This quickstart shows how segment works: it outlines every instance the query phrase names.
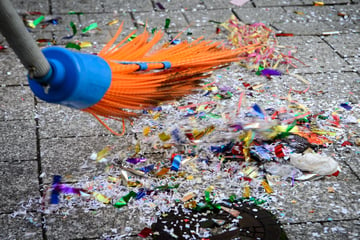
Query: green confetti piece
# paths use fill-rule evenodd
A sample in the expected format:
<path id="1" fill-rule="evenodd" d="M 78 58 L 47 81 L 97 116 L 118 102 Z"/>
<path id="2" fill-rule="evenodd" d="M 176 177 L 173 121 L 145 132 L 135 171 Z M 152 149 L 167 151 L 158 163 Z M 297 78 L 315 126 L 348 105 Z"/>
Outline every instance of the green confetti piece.
<path id="1" fill-rule="evenodd" d="M 151 33 L 154 34 L 157 30 L 156 26 L 155 28 L 152 28 Z"/>
<path id="2" fill-rule="evenodd" d="M 128 38 L 127 41 L 129 41 L 129 42 L 136 38 L 137 36 L 138 35 L 134 34 Z"/>
<path id="3" fill-rule="evenodd" d="M 165 23 L 165 27 L 163 28 L 168 29 L 171 21 L 169 18 L 166 18 Z"/>
<path id="4" fill-rule="evenodd" d="M 114 204 L 114 207 L 119 208 L 126 206 L 130 199 L 136 197 L 136 193 L 134 191 L 130 191 L 127 195 L 123 196 L 119 201 Z"/>
<path id="5" fill-rule="evenodd" d="M 40 16 L 40 17 L 34 20 L 33 23 L 34 26 L 38 25 L 45 17 L 44 16 Z"/>
<path id="6" fill-rule="evenodd" d="M 256 75 L 261 75 L 261 71 L 265 69 L 264 68 L 263 66 L 259 66 L 258 71 L 257 70 Z"/>
<path id="7" fill-rule="evenodd" d="M 318 118 L 324 120 L 328 119 L 329 117 L 328 116 L 318 115 Z"/>
<path id="8" fill-rule="evenodd" d="M 83 15 L 83 13 L 82 12 L 70 11 L 67 13 L 70 15 Z"/>
<path id="9" fill-rule="evenodd" d="M 229 196 L 229 200 L 232 202 L 234 202 L 236 200 L 236 196 L 237 195 L 233 194 Z"/>
<path id="10" fill-rule="evenodd" d="M 98 26 L 99 25 L 95 22 L 96 23 L 93 23 L 86 27 L 82 29 L 81 28 L 82 33 L 85 33 L 89 31 L 97 28 Z"/>
<path id="11" fill-rule="evenodd" d="M 77 31 L 76 25 L 71 21 L 70 24 L 71 27 L 73 32 L 73 36 L 76 35 Z"/>
<path id="12" fill-rule="evenodd" d="M 156 187 L 156 189 L 161 190 L 173 189 L 178 188 L 180 184 L 177 184 L 173 185 L 165 185 Z"/>
<path id="13" fill-rule="evenodd" d="M 208 203 L 212 202 L 211 201 L 210 196 L 210 192 L 209 191 L 205 191 L 205 201 Z"/>
<path id="14" fill-rule="evenodd" d="M 81 50 L 81 47 L 77 44 L 70 42 L 66 44 L 65 48 L 71 48 L 79 50 Z"/>
<path id="15" fill-rule="evenodd" d="M 211 113 L 207 113 L 209 114 L 206 114 L 206 116 L 217 119 L 221 118 L 221 116 L 216 114 Z"/>

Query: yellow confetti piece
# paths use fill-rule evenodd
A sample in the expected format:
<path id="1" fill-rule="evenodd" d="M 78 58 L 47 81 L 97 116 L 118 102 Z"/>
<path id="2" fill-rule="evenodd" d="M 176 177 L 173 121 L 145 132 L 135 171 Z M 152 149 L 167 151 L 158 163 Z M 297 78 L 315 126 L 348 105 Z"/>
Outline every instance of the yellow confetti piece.
<path id="1" fill-rule="evenodd" d="M 250 198 L 250 189 L 249 185 L 245 185 L 244 188 L 244 190 L 242 196 L 245 198 Z"/>
<path id="2" fill-rule="evenodd" d="M 137 155 L 140 151 L 141 149 L 139 141 L 135 146 L 135 152 Z"/>
<path id="3" fill-rule="evenodd" d="M 261 183 L 264 188 L 266 192 L 266 193 L 271 194 L 269 193 L 273 193 L 273 191 L 269 184 L 264 180 L 263 179 L 262 183 Z"/>
<path id="4" fill-rule="evenodd" d="M 110 26 L 119 22 L 119 20 L 117 19 L 115 19 L 107 23 L 105 24 Z"/>
<path id="5" fill-rule="evenodd" d="M 200 131 L 196 129 L 194 130 L 193 131 L 193 135 L 195 140 L 197 140 L 204 136 L 205 134 L 205 132 L 204 131 Z"/>
<path id="6" fill-rule="evenodd" d="M 158 113 L 154 114 L 153 119 L 156 120 L 160 117 L 161 113 L 160 112 L 156 112 Z"/>
<path id="7" fill-rule="evenodd" d="M 312 3 L 314 4 L 312 5 L 317 6 L 324 6 L 324 2 L 316 1 Z"/>
<path id="8" fill-rule="evenodd" d="M 215 127 L 216 126 L 212 125 L 208 127 L 205 129 L 205 134 L 207 135 L 214 131 Z"/>
<path id="9" fill-rule="evenodd" d="M 294 13 L 300 15 L 304 15 L 304 12 L 300 11 L 294 11 Z"/>
<path id="10" fill-rule="evenodd" d="M 96 161 L 102 161 L 110 152 L 111 148 L 110 146 L 106 146 L 106 147 L 102 149 L 102 150 L 97 153 Z"/>
<path id="11" fill-rule="evenodd" d="M 314 133 L 321 135 L 323 135 L 336 136 L 336 132 L 333 132 L 320 129 L 314 128 L 313 128 L 310 130 Z"/>
<path id="12" fill-rule="evenodd" d="M 195 178 L 191 175 L 190 175 L 185 178 L 188 180 L 193 180 Z"/>
<path id="13" fill-rule="evenodd" d="M 128 181 L 127 184 L 128 187 L 141 187 L 142 185 L 142 183 L 138 181 L 134 182 L 132 181 Z"/>
<path id="14" fill-rule="evenodd" d="M 214 186 L 209 186 L 208 189 L 207 187 L 205 191 L 212 192 L 214 190 Z"/>
<path id="15" fill-rule="evenodd" d="M 83 41 L 85 42 L 80 42 L 79 46 L 82 48 L 89 47 L 93 46 L 92 45 L 92 44 L 93 43 L 89 42 Z"/>
<path id="16" fill-rule="evenodd" d="M 117 178 L 112 176 L 108 176 L 108 181 L 114 183 L 116 183 L 120 181 L 121 180 Z"/>
<path id="17" fill-rule="evenodd" d="M 241 171 L 249 177 L 252 178 L 256 178 L 258 175 L 258 168 L 254 166 L 249 166 L 245 168 Z"/>
<path id="18" fill-rule="evenodd" d="M 151 130 L 152 129 L 148 126 L 147 126 L 145 127 L 144 127 L 143 131 L 143 135 L 146 136 L 148 136 Z"/>
<path id="19" fill-rule="evenodd" d="M 164 132 L 163 132 L 158 135 L 161 140 L 165 142 L 166 141 L 170 140 L 171 139 L 171 135 L 167 134 Z"/>
<path id="20" fill-rule="evenodd" d="M 168 143 L 169 144 L 165 144 L 161 147 L 164 149 L 168 149 L 173 148 L 171 147 L 175 145 L 174 144 Z"/>
<path id="21" fill-rule="evenodd" d="M 103 203 L 106 204 L 110 203 L 111 199 L 102 194 L 97 192 L 93 192 L 92 194 L 94 198 L 98 201 Z"/>

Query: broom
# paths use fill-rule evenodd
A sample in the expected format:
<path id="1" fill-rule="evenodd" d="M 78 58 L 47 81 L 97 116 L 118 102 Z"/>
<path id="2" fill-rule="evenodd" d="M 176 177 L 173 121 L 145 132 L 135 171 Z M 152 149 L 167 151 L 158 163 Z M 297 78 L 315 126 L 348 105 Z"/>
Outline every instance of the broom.
<path id="1" fill-rule="evenodd" d="M 226 49 L 221 42 L 205 41 L 201 38 L 190 43 L 186 41 L 176 45 L 168 44 L 157 50 L 153 50 L 154 46 L 161 40 L 163 33 L 159 31 L 152 36 L 146 29 L 138 36 L 129 42 L 128 40 L 135 32 L 131 33 L 116 45 L 116 41 L 122 30 L 122 23 L 115 35 L 97 55 L 87 54 L 72 51 L 59 47 L 48 47 L 41 51 L 33 40 L 16 12 L 8 0 L 0 0 L 0 30 L 23 64 L 29 71 L 28 79 L 30 87 L 36 96 L 47 102 L 59 104 L 78 109 L 90 113 L 112 133 L 118 135 L 101 120 L 99 116 L 123 121 L 123 134 L 125 126 L 124 119 L 130 120 L 139 115 L 139 110 L 152 108 L 160 103 L 178 99 L 192 92 L 200 87 L 200 80 L 209 76 L 213 70 L 239 60 L 240 56 L 259 47 L 257 43 L 237 49 Z"/>

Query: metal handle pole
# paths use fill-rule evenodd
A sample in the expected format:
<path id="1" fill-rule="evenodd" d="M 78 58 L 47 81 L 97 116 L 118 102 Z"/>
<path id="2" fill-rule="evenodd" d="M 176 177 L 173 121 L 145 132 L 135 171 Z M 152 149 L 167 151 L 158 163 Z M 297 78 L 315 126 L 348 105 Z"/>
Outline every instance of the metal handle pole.
<path id="1" fill-rule="evenodd" d="M 0 31 L 7 40 L 10 46 L 15 52 L 18 57 L 21 61 L 24 66 L 28 69 L 31 77 L 40 79 L 48 74 L 50 70 L 50 65 L 32 37 L 24 25 L 24 23 L 15 10 L 9 0 L 0 0 Z"/>

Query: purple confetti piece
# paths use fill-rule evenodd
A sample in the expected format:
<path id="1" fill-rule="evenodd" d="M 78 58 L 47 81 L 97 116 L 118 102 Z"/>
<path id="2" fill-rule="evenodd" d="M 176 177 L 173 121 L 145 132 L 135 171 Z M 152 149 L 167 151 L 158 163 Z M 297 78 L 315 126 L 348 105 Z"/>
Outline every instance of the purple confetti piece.
<path id="1" fill-rule="evenodd" d="M 141 190 L 137 193 L 136 198 L 136 200 L 138 200 L 146 196 L 146 194 L 145 190 Z"/>
<path id="2" fill-rule="evenodd" d="M 353 108 L 351 106 L 346 103 L 342 103 L 339 105 L 347 110 L 351 110 Z"/>
<path id="3" fill-rule="evenodd" d="M 161 10 L 165 10 L 165 8 L 160 2 L 156 2 L 157 7 Z"/>
<path id="4" fill-rule="evenodd" d="M 132 164 L 137 164 L 141 162 L 144 162 L 148 159 L 144 158 L 130 158 L 126 160 L 128 162 Z"/>
<path id="5" fill-rule="evenodd" d="M 59 189 L 62 193 L 69 194 L 76 194 L 80 195 L 81 190 L 82 192 L 86 192 L 85 190 L 78 188 L 71 187 L 63 184 L 60 184 L 56 186 L 55 185 L 55 189 Z"/>
<path id="6" fill-rule="evenodd" d="M 234 128 L 235 131 L 238 131 L 243 130 L 243 126 L 239 123 L 240 124 L 233 124 L 229 126 L 232 128 Z"/>
<path id="7" fill-rule="evenodd" d="M 263 69 L 261 72 L 262 75 L 266 76 L 270 76 L 274 75 L 275 76 L 279 76 L 283 74 L 279 71 L 274 69 Z"/>

